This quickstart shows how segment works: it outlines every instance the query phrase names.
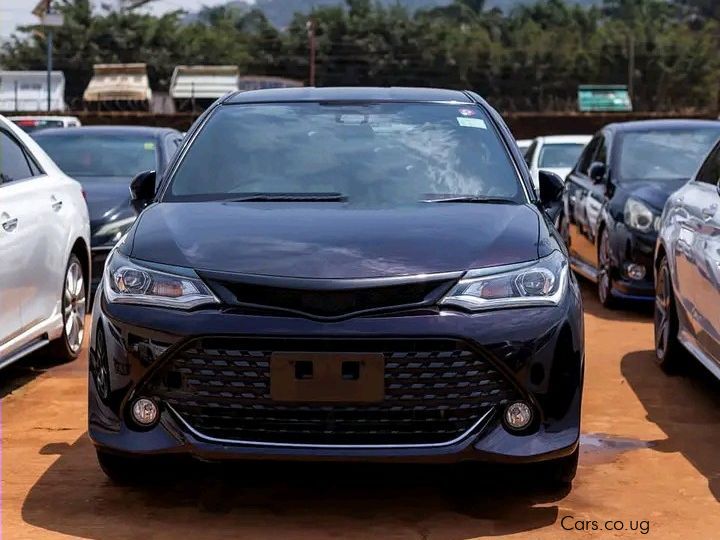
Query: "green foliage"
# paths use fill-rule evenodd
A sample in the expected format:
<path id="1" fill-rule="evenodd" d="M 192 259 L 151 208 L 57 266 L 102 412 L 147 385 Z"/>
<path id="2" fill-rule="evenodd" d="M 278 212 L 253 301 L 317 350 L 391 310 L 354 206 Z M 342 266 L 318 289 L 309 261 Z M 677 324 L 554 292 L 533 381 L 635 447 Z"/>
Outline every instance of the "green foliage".
<path id="1" fill-rule="evenodd" d="M 487 8 L 498 0 L 418 0 L 409 7 L 394 0 L 345 0 L 345 6 L 326 5 L 316 0 L 312 15 L 317 31 L 317 85 L 409 85 L 471 88 L 505 110 L 574 109 L 578 84 L 627 84 L 630 52 L 634 50 L 635 68 L 632 77 L 636 110 L 709 109 L 716 107 L 720 80 L 720 26 L 715 1 L 689 0 L 608 0 L 582 5 L 556 0 L 547 0 L 502 11 Z M 78 98 L 90 77 L 93 63 L 146 61 L 154 89 L 167 89 L 170 73 L 176 64 L 237 64 L 244 73 L 274 75 L 307 80 L 309 69 L 308 15 L 297 14 L 282 31 L 272 24 L 263 8 L 281 0 L 258 0 L 256 9 L 240 3 L 204 9 L 191 19 L 177 12 L 158 17 L 129 12 L 91 12 L 88 0 L 58 0 L 66 21 L 55 37 L 56 66 L 66 73 L 68 98 Z M 7 69 L 43 69 L 45 65 L 45 37 L 28 29 L 14 36 L 0 51 L 0 61 Z M 416 11 L 418 5 L 430 7 Z"/>

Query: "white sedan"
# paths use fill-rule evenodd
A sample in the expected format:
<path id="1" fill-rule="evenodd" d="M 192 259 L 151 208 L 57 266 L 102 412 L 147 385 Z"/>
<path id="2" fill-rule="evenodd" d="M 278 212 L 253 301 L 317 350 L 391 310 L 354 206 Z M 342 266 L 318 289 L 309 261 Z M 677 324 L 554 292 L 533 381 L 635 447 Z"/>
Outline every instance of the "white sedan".
<path id="1" fill-rule="evenodd" d="M 536 190 L 539 189 L 539 171 L 544 170 L 556 173 L 564 180 L 573 168 L 584 148 L 592 138 L 588 135 L 559 135 L 553 136 L 536 137 L 525 154 L 525 158 L 531 173 Z"/>
<path id="2" fill-rule="evenodd" d="M 87 289 L 90 278 L 90 232 L 88 212 L 81 185 L 63 173 L 30 136 L 4 117 L 0 116 L 0 252 L 2 256 L 0 267 L 0 368 L 45 345 L 51 344 L 54 356 L 59 360 L 72 360 L 78 356 L 84 335 Z"/>

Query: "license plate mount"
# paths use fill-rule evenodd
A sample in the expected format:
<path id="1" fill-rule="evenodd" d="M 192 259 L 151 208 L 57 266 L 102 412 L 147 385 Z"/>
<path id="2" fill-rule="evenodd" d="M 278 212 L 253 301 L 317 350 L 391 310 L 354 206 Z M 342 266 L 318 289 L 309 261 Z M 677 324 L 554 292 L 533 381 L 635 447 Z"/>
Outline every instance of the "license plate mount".
<path id="1" fill-rule="evenodd" d="M 347 403 L 364 402 L 381 402 L 384 398 L 384 355 L 380 353 L 337 353 L 315 352 L 276 352 L 271 355 L 270 364 L 270 392 L 272 400 L 283 402 L 343 402 Z"/>

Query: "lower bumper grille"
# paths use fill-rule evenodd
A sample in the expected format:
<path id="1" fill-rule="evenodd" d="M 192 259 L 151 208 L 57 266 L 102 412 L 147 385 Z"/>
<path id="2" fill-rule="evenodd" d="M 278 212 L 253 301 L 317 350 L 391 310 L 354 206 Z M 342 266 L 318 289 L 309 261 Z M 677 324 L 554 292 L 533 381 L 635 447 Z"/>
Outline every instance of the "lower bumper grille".
<path id="1" fill-rule="evenodd" d="M 459 341 L 451 340 L 273 340 L 230 338 L 202 338 L 194 341 L 175 353 L 145 385 L 142 393 L 154 396 L 171 406 L 190 427 L 207 437 L 231 440 L 299 444 L 362 445 L 410 444 L 432 444 L 452 441 L 471 429 L 491 408 L 519 398 L 516 388 L 489 362 Z M 272 353 L 282 351 L 327 352 L 382 352 L 385 362 L 383 401 L 375 403 L 290 403 L 273 401 L 270 396 L 270 361 Z"/>

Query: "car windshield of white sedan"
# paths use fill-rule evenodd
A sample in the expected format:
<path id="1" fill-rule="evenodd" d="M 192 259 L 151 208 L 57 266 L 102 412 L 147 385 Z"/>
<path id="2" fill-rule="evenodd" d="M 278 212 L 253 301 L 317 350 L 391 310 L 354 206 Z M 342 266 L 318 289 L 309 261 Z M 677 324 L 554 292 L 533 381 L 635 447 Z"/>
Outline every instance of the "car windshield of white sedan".
<path id="1" fill-rule="evenodd" d="M 157 169 L 158 161 L 156 144 L 153 139 L 143 136 L 96 134 L 81 134 L 77 132 L 59 135 L 45 135 L 38 133 L 34 138 L 62 170 L 67 175 L 85 180 L 89 177 L 117 177 L 125 181 L 143 171 Z"/>
<path id="2" fill-rule="evenodd" d="M 487 199 L 524 203 L 524 192 L 505 146 L 482 109 L 469 105 L 407 103 L 355 104 L 292 103 L 288 104 L 238 105 L 221 106 L 213 115 L 192 144 L 174 176 L 164 200 L 216 200 L 239 199 L 266 200 L 263 196 L 302 200 L 304 195 L 345 201 L 350 204 L 391 206 L 421 201 L 480 202 Z"/>
<path id="3" fill-rule="evenodd" d="M 543 146 L 539 160 L 539 168 L 570 168 L 574 166 L 578 159 L 584 148 L 583 144 L 562 143 L 564 144 L 547 144 Z"/>
<path id="4" fill-rule="evenodd" d="M 668 180 L 689 179 L 697 170 L 712 147 L 720 137 L 720 128 L 694 128 L 621 133 L 618 175 L 620 180 L 630 181 L 635 180 Z"/>

